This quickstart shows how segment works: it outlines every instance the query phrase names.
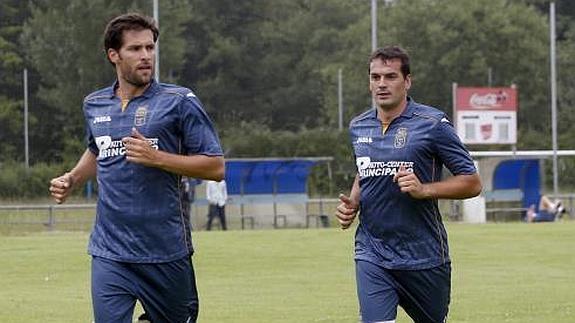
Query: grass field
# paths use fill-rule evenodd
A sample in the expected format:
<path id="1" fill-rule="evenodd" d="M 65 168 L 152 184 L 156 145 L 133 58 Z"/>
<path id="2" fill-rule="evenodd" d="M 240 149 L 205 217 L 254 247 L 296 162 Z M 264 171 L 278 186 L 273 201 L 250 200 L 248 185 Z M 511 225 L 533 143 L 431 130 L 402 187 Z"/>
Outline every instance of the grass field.
<path id="1" fill-rule="evenodd" d="M 254 231 L 200 232 L 193 234 L 197 251 L 194 260 L 200 293 L 200 322 L 358 322 L 353 263 L 353 232 L 334 229 L 291 229 Z M 448 223 L 453 263 L 452 298 L 449 322 L 575 322 L 575 221 L 543 224 L 514 223 L 475 225 Z M 75 232 L 48 232 L 17 236 L 0 236 L 0 322 L 92 322 L 89 289 L 89 258 L 85 252 L 88 234 Z M 412 322 L 404 314 L 400 313 L 397 323 Z"/>

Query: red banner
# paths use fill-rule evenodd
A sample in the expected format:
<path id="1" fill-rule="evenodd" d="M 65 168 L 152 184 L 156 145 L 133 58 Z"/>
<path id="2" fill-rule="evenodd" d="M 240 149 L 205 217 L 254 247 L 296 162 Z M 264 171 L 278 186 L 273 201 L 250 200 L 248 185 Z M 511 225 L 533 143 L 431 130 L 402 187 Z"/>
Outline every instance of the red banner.
<path id="1" fill-rule="evenodd" d="M 463 110 L 487 110 L 510 111 L 517 111 L 517 89 L 510 87 L 489 88 L 471 87 L 457 87 L 456 92 L 456 108 L 458 111 Z"/>

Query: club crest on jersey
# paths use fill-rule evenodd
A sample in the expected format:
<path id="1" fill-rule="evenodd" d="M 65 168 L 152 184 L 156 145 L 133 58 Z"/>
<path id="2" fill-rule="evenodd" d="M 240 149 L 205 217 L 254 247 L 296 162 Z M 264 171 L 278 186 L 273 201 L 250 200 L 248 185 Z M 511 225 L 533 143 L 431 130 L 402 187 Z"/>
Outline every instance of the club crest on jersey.
<path id="1" fill-rule="evenodd" d="M 146 123 L 147 107 L 148 106 L 140 106 L 136 109 L 134 119 L 134 125 L 137 126 L 142 126 Z"/>
<path id="2" fill-rule="evenodd" d="M 404 127 L 397 129 L 397 131 L 394 138 L 394 148 L 402 148 L 405 146 L 407 139 L 407 128 L 402 128 Z"/>

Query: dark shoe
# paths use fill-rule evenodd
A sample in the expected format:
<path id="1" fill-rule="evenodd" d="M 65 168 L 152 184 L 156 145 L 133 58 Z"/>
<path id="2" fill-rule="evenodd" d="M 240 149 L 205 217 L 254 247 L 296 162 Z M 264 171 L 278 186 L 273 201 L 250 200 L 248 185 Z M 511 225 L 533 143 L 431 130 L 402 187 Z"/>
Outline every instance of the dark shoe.
<path id="1" fill-rule="evenodd" d="M 557 204 L 556 208 L 557 210 L 557 214 L 560 215 L 561 215 L 566 212 L 566 210 L 564 206 L 563 206 L 561 201 L 560 200 Z"/>

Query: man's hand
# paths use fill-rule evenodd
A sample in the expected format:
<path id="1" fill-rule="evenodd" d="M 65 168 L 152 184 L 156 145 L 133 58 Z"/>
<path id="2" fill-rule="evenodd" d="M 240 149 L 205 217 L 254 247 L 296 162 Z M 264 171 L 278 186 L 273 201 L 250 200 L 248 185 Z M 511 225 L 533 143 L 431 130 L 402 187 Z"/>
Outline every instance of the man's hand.
<path id="1" fill-rule="evenodd" d="M 417 176 L 412 172 L 406 170 L 404 166 L 401 166 L 398 172 L 394 176 L 393 181 L 397 183 L 401 191 L 402 192 L 410 194 L 413 198 L 420 199 L 432 198 L 431 193 L 427 190 L 425 185 L 421 183 Z"/>
<path id="2" fill-rule="evenodd" d="M 134 127 L 132 130 L 132 136 L 122 138 L 122 141 L 125 148 L 125 154 L 127 161 L 136 163 L 141 164 L 147 166 L 156 166 L 156 158 L 158 151 L 152 147 L 148 140 Z"/>
<path id="3" fill-rule="evenodd" d="M 339 222 L 342 229 L 347 229 L 353 222 L 357 214 L 359 206 L 357 202 L 353 201 L 347 196 L 343 194 L 339 194 L 339 199 L 341 203 L 337 206 L 335 214 Z"/>
<path id="4" fill-rule="evenodd" d="M 73 187 L 74 182 L 73 178 L 69 172 L 55 178 L 50 181 L 50 186 L 49 190 L 51 194 L 55 201 L 59 204 L 64 203 L 67 198 L 71 192 Z"/>

